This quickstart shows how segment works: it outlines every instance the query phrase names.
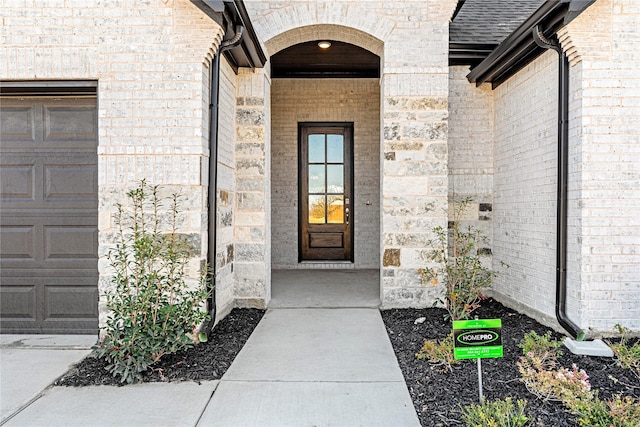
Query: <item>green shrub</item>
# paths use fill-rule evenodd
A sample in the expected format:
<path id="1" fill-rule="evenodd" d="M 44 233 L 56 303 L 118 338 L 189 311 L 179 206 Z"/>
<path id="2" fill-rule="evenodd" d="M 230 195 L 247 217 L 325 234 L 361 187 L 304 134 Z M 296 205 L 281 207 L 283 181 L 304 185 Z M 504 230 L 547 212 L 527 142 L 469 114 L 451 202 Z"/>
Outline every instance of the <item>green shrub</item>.
<path id="1" fill-rule="evenodd" d="M 518 347 L 522 349 L 524 357 L 518 366 L 525 364 L 527 370 L 533 367 L 536 371 L 545 370 L 552 370 L 556 368 L 555 363 L 562 354 L 562 351 L 558 349 L 562 344 L 561 342 L 551 338 L 551 332 L 549 331 L 543 335 L 539 335 L 533 330 L 523 336 L 525 337 L 518 343 Z"/>
<path id="2" fill-rule="evenodd" d="M 557 358 L 562 354 L 559 348 L 563 343 L 551 338 L 551 331 L 539 336 L 535 331 L 530 331 L 523 338 L 518 345 L 522 350 L 524 354 L 517 363 L 518 368 L 521 375 L 520 379 L 525 385 L 529 391 L 540 399 L 546 401 L 550 400 L 563 402 L 575 399 L 588 399 L 592 396 L 587 374 L 574 364 L 571 370 L 557 366 Z"/>
<path id="3" fill-rule="evenodd" d="M 640 341 L 639 341 L 632 345 L 627 337 L 627 335 L 632 331 L 617 324 L 616 326 L 619 332 L 622 336 L 621 341 L 617 343 L 608 342 L 616 358 L 616 362 L 619 366 L 632 372 L 640 379 Z"/>
<path id="4" fill-rule="evenodd" d="M 97 346 L 97 355 L 108 362 L 107 369 L 114 375 L 129 383 L 139 380 L 144 371 L 163 356 L 191 346 L 197 341 L 196 329 L 208 315 L 201 308 L 208 295 L 207 286 L 208 277 L 204 273 L 198 286 L 189 286 L 185 277 L 185 269 L 189 254 L 187 242 L 177 234 L 178 195 L 171 197 L 170 233 L 160 233 L 161 200 L 158 195 L 158 187 L 149 187 L 143 180 L 140 185 L 127 193 L 131 211 L 127 212 L 122 204 L 117 204 L 116 224 L 119 229 L 117 246 L 107 254 L 114 273 L 112 281 L 114 286 L 106 295 L 106 305 L 110 312 L 103 331 L 103 341 Z"/>
<path id="5" fill-rule="evenodd" d="M 540 359 L 532 358 L 522 357 L 517 365 L 521 375 L 521 380 L 530 392 L 539 398 L 544 401 L 560 401 L 564 403 L 577 399 L 591 399 L 591 387 L 588 379 L 588 375 L 574 364 L 571 370 L 564 367 L 555 368 L 555 362 L 548 364 L 541 363 Z"/>
<path id="6" fill-rule="evenodd" d="M 640 426 L 640 404 L 629 396 L 623 397 L 619 395 L 609 401 L 603 401 L 598 398 L 597 391 L 592 392 L 586 373 L 574 364 L 572 370 L 562 367 L 558 367 L 556 361 L 559 354 L 559 343 L 551 338 L 550 332 L 540 337 L 533 331 L 526 335 L 518 345 L 523 351 L 524 355 L 517 364 L 521 375 L 521 380 L 526 386 L 528 390 L 542 400 L 556 400 L 561 402 L 569 411 L 576 415 L 579 426 L 592 427 L 635 427 Z M 617 360 L 620 365 L 632 369 L 638 360 L 639 345 L 630 346 L 623 336 L 620 346 L 614 353 L 623 355 Z"/>
<path id="7" fill-rule="evenodd" d="M 615 396 L 613 400 L 607 401 L 600 400 L 596 395 L 594 398 L 585 400 L 578 399 L 568 403 L 569 410 L 577 416 L 577 421 L 580 426 L 591 427 L 635 427 L 640 426 L 640 404 L 629 396 L 623 397 L 619 395 Z"/>
<path id="8" fill-rule="evenodd" d="M 508 397 L 503 400 L 489 401 L 483 400 L 482 404 L 475 404 L 466 406 L 461 409 L 464 425 L 467 427 L 520 427 L 528 425 L 528 417 L 525 416 L 524 412 L 526 405 L 526 400 L 517 400 L 517 406 L 513 404 L 512 399 Z"/>
<path id="9" fill-rule="evenodd" d="M 421 349 L 415 356 L 419 359 L 426 360 L 431 364 L 437 367 L 440 367 L 439 372 L 451 372 L 452 368 L 452 365 L 459 362 L 454 357 L 454 350 L 453 335 L 451 332 L 448 336 L 441 340 L 424 340 L 424 343 Z"/>
<path id="10" fill-rule="evenodd" d="M 552 339 L 551 335 L 551 331 L 547 331 L 544 335 L 539 335 L 533 330 L 524 335 L 523 339 L 518 343 L 518 347 L 521 348 L 524 355 L 531 353 L 539 356 L 543 356 L 555 360 L 563 354 L 558 348 L 562 346 L 562 342 Z"/>
<path id="11" fill-rule="evenodd" d="M 424 283 L 429 282 L 434 285 L 438 285 L 440 276 L 444 282 L 444 294 L 436 303 L 442 304 L 448 312 L 448 316 L 453 320 L 468 319 L 471 313 L 479 307 L 485 291 L 490 287 L 497 273 L 482 264 L 480 256 L 482 245 L 487 239 L 478 228 L 470 226 L 463 228 L 459 220 L 471 202 L 471 198 L 466 198 L 455 207 L 453 220 L 448 231 L 440 226 L 433 229 L 436 239 L 429 242 L 435 248 L 428 258 L 437 263 L 438 267 L 428 267 L 419 270 Z"/>

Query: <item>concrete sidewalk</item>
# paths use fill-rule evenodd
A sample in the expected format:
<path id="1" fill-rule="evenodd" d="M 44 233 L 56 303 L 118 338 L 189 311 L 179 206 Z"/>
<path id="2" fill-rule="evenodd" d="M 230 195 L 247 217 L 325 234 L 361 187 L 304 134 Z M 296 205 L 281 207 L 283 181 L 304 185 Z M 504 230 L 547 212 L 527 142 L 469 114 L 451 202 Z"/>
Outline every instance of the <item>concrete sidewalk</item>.
<path id="1" fill-rule="evenodd" d="M 43 390 L 68 370 L 70 366 L 85 357 L 91 350 L 91 346 L 95 344 L 98 336 L 76 335 L 0 335 L 0 424 L 41 396 Z"/>
<path id="2" fill-rule="evenodd" d="M 64 350 L 13 348 L 7 345 L 2 348 L 2 414 L 5 426 L 227 426 L 420 426 L 378 309 L 351 309 L 301 308 L 296 309 L 273 309 L 268 311 L 222 380 L 201 383 L 157 383 L 120 387 L 103 386 L 75 388 L 46 386 L 66 370 L 66 366 L 82 358 L 89 351 L 68 348 Z M 51 374 L 20 397 L 15 391 L 19 384 L 30 378 L 39 366 Z M 69 356 L 54 366 L 51 362 L 63 353 Z"/>

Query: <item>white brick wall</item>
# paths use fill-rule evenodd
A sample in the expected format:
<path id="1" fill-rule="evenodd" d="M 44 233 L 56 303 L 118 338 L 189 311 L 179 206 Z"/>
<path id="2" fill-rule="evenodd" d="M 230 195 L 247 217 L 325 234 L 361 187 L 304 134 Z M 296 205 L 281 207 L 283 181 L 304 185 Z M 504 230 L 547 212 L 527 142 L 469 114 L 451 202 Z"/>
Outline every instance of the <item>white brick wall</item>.
<path id="1" fill-rule="evenodd" d="M 228 313 L 233 306 L 235 298 L 235 274 L 234 270 L 235 248 L 234 224 L 235 202 L 237 197 L 235 175 L 236 171 L 235 162 L 236 134 L 235 124 L 236 102 L 236 75 L 226 60 L 222 57 L 220 67 L 218 145 L 218 176 L 217 181 L 218 191 L 217 195 L 218 211 L 216 245 L 216 262 L 217 266 L 216 289 L 216 304 L 218 312 L 217 318 L 221 318 Z"/>
<path id="2" fill-rule="evenodd" d="M 449 170 L 449 220 L 453 219 L 453 201 L 458 202 L 468 197 L 472 199 L 465 216 L 465 223 L 480 229 L 489 241 L 482 248 L 491 249 L 493 233 L 492 223 L 493 195 L 493 150 L 494 130 L 493 93 L 489 84 L 478 87 L 469 83 L 466 76 L 470 70 L 467 66 L 450 67 L 449 82 L 449 135 L 448 140 Z"/>
<path id="3" fill-rule="evenodd" d="M 557 152 L 557 54 L 551 50 L 535 61 L 495 90 L 494 202 L 493 219 L 494 224 L 493 249 L 494 266 L 504 261 L 509 267 L 496 279 L 495 291 L 549 316 L 554 316 L 555 302 L 555 236 Z M 575 289 L 571 286 L 568 300 L 574 301 Z"/>
<path id="4" fill-rule="evenodd" d="M 422 286 L 417 270 L 427 262 L 426 246 L 433 226 L 445 224 L 449 197 L 471 195 L 478 203 L 492 204 L 494 264 L 503 261 L 510 266 L 496 282 L 496 293 L 522 304 L 544 318 L 553 318 L 555 300 L 555 194 L 556 194 L 557 55 L 549 51 L 493 92 L 464 82 L 465 68 L 447 67 L 448 22 L 456 1 L 244 1 L 268 56 L 296 43 L 328 37 L 361 46 L 381 56 L 381 80 L 375 82 L 376 91 L 355 86 L 354 96 L 340 98 L 356 82 L 335 82 L 321 93 L 337 90 L 334 96 L 348 104 L 345 108 L 298 109 L 293 114 L 299 120 L 356 121 L 356 158 L 358 157 L 358 118 L 345 118 L 350 107 L 369 124 L 371 139 L 378 141 L 360 172 L 356 163 L 356 187 L 361 179 L 360 202 L 372 202 L 362 209 L 381 207 L 356 224 L 356 266 L 381 267 L 383 304 L 386 306 L 430 305 L 436 289 Z M 39 3 L 27 0 L 5 0 L 1 9 L 0 79 L 97 79 L 99 105 L 100 254 L 106 251 L 111 228 L 112 203 L 143 177 L 167 190 L 182 190 L 186 205 L 180 232 L 201 236 L 202 255 L 205 253 L 209 61 L 222 35 L 221 29 L 187 0 L 54 0 Z M 568 315 L 583 327 L 609 331 L 616 322 L 640 331 L 640 9 L 634 0 L 599 0 L 559 34 L 565 49 L 571 58 Z M 234 301 L 237 306 L 264 306 L 270 297 L 270 266 L 293 266 L 280 236 L 295 230 L 280 219 L 286 192 L 281 187 L 281 165 L 276 163 L 271 174 L 271 124 L 279 132 L 277 124 L 284 113 L 275 110 L 271 118 L 271 83 L 267 70 L 241 71 L 237 77 L 223 60 L 221 102 L 219 195 L 220 223 L 216 258 L 220 261 L 218 290 L 219 309 L 226 311 Z M 295 82 L 274 82 L 274 109 L 289 107 L 279 86 Z M 102 288 L 108 278 L 104 261 L 100 263 Z M 279 147 L 280 133 L 274 133 L 273 148 Z M 491 221 L 479 222 L 491 234 Z M 272 263 L 271 232 L 276 236 Z M 354 101 L 366 99 L 366 109 Z"/>
<path id="5" fill-rule="evenodd" d="M 599 0 L 561 32 L 560 39 L 570 58 L 570 113 L 568 271 L 568 314 L 578 325 L 595 333 L 611 332 L 616 324 L 640 331 L 640 200 L 640 101 L 640 80 L 636 71 L 640 48 L 637 24 L 640 20 L 640 8 L 631 0 Z M 504 261 L 511 266 L 497 282 L 496 292 L 533 309 L 548 322 L 554 317 L 555 291 L 555 223 L 557 112 L 557 53 L 548 52 L 495 90 L 495 153 L 494 262 Z"/>
<path id="6" fill-rule="evenodd" d="M 640 57 L 640 36 L 637 29 L 640 19 L 640 6 L 634 0 L 599 0 L 568 26 L 560 37 L 569 54 L 576 79 L 572 80 L 572 99 L 575 103 L 572 113 L 576 120 L 571 136 L 577 147 L 572 156 L 581 161 L 580 167 L 572 169 L 571 179 L 576 183 L 572 204 L 575 208 L 572 224 L 580 234 L 574 252 L 578 266 L 575 276 L 581 281 L 582 321 L 584 325 L 595 330 L 611 330 L 616 323 L 640 331 L 640 214 L 640 78 L 637 71 Z"/>
<path id="7" fill-rule="evenodd" d="M 466 77 L 470 69 L 465 66 L 450 67 L 449 82 L 449 174 L 461 179 L 465 176 L 489 176 L 493 175 L 493 133 L 494 129 L 493 94 L 489 84 L 478 87 L 469 83 Z M 478 187 L 469 191 L 471 196 L 476 190 L 480 194 L 486 193 L 482 187 Z M 462 194 L 468 190 L 452 188 L 458 194 Z M 488 188 L 492 187 L 489 183 Z"/>
<path id="8" fill-rule="evenodd" d="M 298 162 L 298 122 L 354 122 L 354 127 L 354 239 L 354 268 L 377 268 L 379 264 L 379 205 L 379 177 L 380 127 L 379 116 L 380 88 L 378 79 L 273 79 L 272 84 L 272 225 L 272 268 L 298 268 L 298 178 L 297 174 Z"/>
<path id="9" fill-rule="evenodd" d="M 166 192 L 180 192 L 184 200 L 179 232 L 199 236 L 202 258 L 206 251 L 206 227 L 203 219 L 206 214 L 206 175 L 202 168 L 208 154 L 206 126 L 208 118 L 207 96 L 208 61 L 223 35 L 221 29 L 188 0 L 111 1 L 105 2 L 93 0 L 36 2 L 25 0 L 4 1 L 0 11 L 3 24 L 0 39 L 0 79 L 23 80 L 61 79 L 98 81 L 99 173 L 99 253 L 103 256 L 113 242 L 109 235 L 113 230 L 114 203 L 124 200 L 124 193 L 145 177 L 149 184 L 163 185 Z M 109 282 L 106 262 L 101 259 L 99 288 L 102 293 Z M 196 278 L 199 262 L 196 258 L 190 265 L 189 276 Z"/>
<path id="10" fill-rule="evenodd" d="M 130 1 L 113 1 L 108 4 L 89 0 L 85 2 L 45 2 L 41 4 L 18 0 L 5 3 L 2 9 L 3 27 L 0 55 L 0 78 L 26 80 L 57 79 L 98 79 L 100 181 L 101 187 L 114 185 L 128 186 L 145 177 L 157 184 L 201 185 L 200 158 L 206 154 L 206 137 L 202 131 L 208 114 L 203 101 L 207 74 L 207 59 L 220 40 L 221 29 L 187 0 L 134 2 Z"/>

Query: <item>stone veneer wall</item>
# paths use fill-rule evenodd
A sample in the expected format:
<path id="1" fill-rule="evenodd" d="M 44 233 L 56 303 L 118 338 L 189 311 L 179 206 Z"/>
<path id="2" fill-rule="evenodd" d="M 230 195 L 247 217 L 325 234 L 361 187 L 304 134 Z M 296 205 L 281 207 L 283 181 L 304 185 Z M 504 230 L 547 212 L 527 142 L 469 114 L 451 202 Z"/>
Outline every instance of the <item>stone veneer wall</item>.
<path id="1" fill-rule="evenodd" d="M 431 304 L 439 295 L 438 288 L 422 282 L 419 270 L 427 266 L 433 266 L 429 259 L 430 243 L 435 237 L 432 231 L 435 226 L 446 227 L 448 206 L 447 197 L 448 188 L 447 169 L 448 152 L 447 147 L 447 110 L 448 106 L 446 92 L 439 96 L 432 95 L 418 96 L 405 95 L 413 85 L 417 86 L 416 93 L 442 90 L 440 83 L 447 91 L 448 85 L 448 74 L 430 79 L 423 75 L 385 76 L 383 171 L 382 181 L 383 239 L 384 250 L 382 255 L 383 277 L 382 301 L 384 307 L 423 307 Z M 438 88 L 428 88 L 429 81 L 439 81 Z"/>
<path id="2" fill-rule="evenodd" d="M 220 64 L 218 144 L 218 151 L 217 204 L 218 210 L 216 244 L 216 299 L 217 319 L 223 318 L 231 309 L 234 305 L 235 297 L 235 273 L 234 268 L 235 252 L 234 219 L 236 198 L 236 128 L 235 124 L 236 112 L 236 98 L 237 82 L 236 75 L 226 59 L 222 58 Z"/>
<path id="3" fill-rule="evenodd" d="M 236 280 L 235 297 L 237 307 L 265 307 L 270 300 L 271 290 L 271 259 L 270 200 L 270 178 L 271 174 L 270 155 L 270 82 L 263 70 L 253 72 L 249 70 L 239 70 L 236 97 L 236 183 L 237 195 L 235 203 L 234 231 L 235 247 L 234 261 Z"/>
<path id="4" fill-rule="evenodd" d="M 206 177 L 208 112 L 206 101 L 209 60 L 223 35 L 220 27 L 187 0 L 113 1 L 107 6 L 99 0 L 73 0 L 38 2 L 17 0 L 2 3 L 3 29 L 0 42 L 0 78 L 20 80 L 62 79 L 67 80 L 98 80 L 99 174 L 99 253 L 102 257 L 113 244 L 115 202 L 123 202 L 125 192 L 139 183 L 144 178 L 151 184 L 163 185 L 164 193 L 179 192 L 183 195 L 183 213 L 180 218 L 179 232 L 188 235 L 194 250 L 194 257 L 189 266 L 189 276 L 196 280 L 201 261 L 206 253 L 206 229 L 203 224 L 206 213 Z M 102 294 L 110 285 L 110 272 L 106 259 L 99 260 L 99 290 Z M 100 305 L 101 323 L 105 318 L 105 307 Z"/>
<path id="5" fill-rule="evenodd" d="M 353 207 L 355 250 L 353 268 L 378 268 L 379 263 L 380 185 L 379 169 L 380 143 L 380 88 L 378 79 L 273 79 L 271 88 L 272 96 L 272 198 L 272 268 L 298 268 L 298 122 L 354 122 L 354 186 Z"/>

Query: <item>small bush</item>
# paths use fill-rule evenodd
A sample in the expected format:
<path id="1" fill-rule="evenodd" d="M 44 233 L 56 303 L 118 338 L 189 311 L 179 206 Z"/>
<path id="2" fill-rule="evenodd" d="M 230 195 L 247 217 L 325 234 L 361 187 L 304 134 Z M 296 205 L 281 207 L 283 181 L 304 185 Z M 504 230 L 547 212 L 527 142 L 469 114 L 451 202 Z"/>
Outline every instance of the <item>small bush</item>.
<path id="1" fill-rule="evenodd" d="M 629 396 L 623 397 L 619 395 L 615 396 L 613 400 L 607 401 L 600 400 L 597 395 L 592 399 L 583 400 L 579 399 L 567 403 L 571 412 L 577 416 L 577 421 L 580 426 L 593 427 L 635 427 L 640 426 L 640 404 Z"/>
<path id="2" fill-rule="evenodd" d="M 544 335 L 539 335 L 534 331 L 532 330 L 524 336 L 518 345 L 519 348 L 521 348 L 524 355 L 532 353 L 537 357 L 546 360 L 555 360 L 563 354 L 558 348 L 562 346 L 562 342 L 556 340 L 551 338 L 551 331 L 547 331 Z"/>
<path id="3" fill-rule="evenodd" d="M 487 240 L 480 230 L 471 226 L 465 228 L 461 226 L 460 219 L 471 202 L 471 198 L 467 198 L 458 204 L 454 212 L 454 218 L 448 230 L 441 227 L 436 227 L 432 230 L 437 238 L 428 243 L 435 247 L 429 258 L 439 265 L 436 267 L 428 267 L 418 270 L 422 277 L 423 282 L 438 285 L 440 276 L 444 282 L 444 295 L 435 302 L 444 306 L 448 312 L 448 317 L 452 320 L 468 319 L 471 313 L 477 309 L 484 298 L 483 292 L 489 289 L 497 272 L 484 266 L 480 257 L 482 246 Z"/>
<path id="4" fill-rule="evenodd" d="M 640 426 L 640 404 L 629 396 L 623 397 L 619 395 L 609 401 L 603 401 L 598 398 L 597 391 L 592 392 L 586 373 L 574 364 L 571 370 L 561 367 L 557 367 L 558 348 L 560 344 L 551 338 L 550 331 L 541 337 L 532 331 L 526 335 L 518 345 L 525 353 L 517 364 L 521 375 L 521 380 L 530 392 L 543 400 L 553 400 L 560 401 L 569 411 L 576 415 L 579 426 L 592 427 L 635 427 Z M 632 369 L 638 360 L 638 353 L 633 353 L 640 351 L 640 345 L 630 346 L 623 338 L 617 351 L 623 356 L 617 360 L 620 365 Z"/>
<path id="5" fill-rule="evenodd" d="M 517 400 L 517 406 L 513 404 L 512 399 L 508 397 L 503 400 L 489 401 L 483 400 L 482 404 L 474 404 L 463 407 L 461 411 L 465 427 L 522 427 L 528 425 L 528 418 L 524 413 L 526 405 L 526 400 Z"/>
<path id="6" fill-rule="evenodd" d="M 417 359 L 426 360 L 432 365 L 441 368 L 437 370 L 442 373 L 452 370 L 452 365 L 459 362 L 454 357 L 454 350 L 453 335 L 451 332 L 448 336 L 441 340 L 424 340 L 424 343 L 421 349 L 416 355 Z"/>
<path id="7" fill-rule="evenodd" d="M 612 400 L 606 402 L 612 419 L 611 425 L 615 427 L 625 427 L 640 426 L 640 403 L 629 396 L 623 397 L 618 395 Z"/>
<path id="8" fill-rule="evenodd" d="M 185 279 L 185 268 L 189 253 L 184 240 L 177 235 L 178 198 L 175 194 L 171 200 L 171 232 L 164 234 L 159 231 L 161 201 L 158 196 L 158 187 L 148 187 L 143 180 L 139 187 L 127 193 L 132 212 L 126 212 L 122 204 L 117 205 L 116 223 L 120 229 L 116 247 L 107 256 L 115 272 L 112 281 L 115 288 L 106 294 L 106 304 L 110 312 L 104 330 L 104 338 L 97 348 L 97 356 L 108 361 L 107 369 L 114 375 L 129 383 L 139 380 L 144 371 L 163 356 L 191 346 L 197 340 L 196 329 L 208 315 L 201 308 L 208 295 L 206 274 L 202 276 L 199 286 L 194 289 L 190 288 Z"/>
<path id="9" fill-rule="evenodd" d="M 523 338 L 518 345 L 522 350 L 524 354 L 517 363 L 518 368 L 521 375 L 521 380 L 530 392 L 543 400 L 563 401 L 569 399 L 590 397 L 590 387 L 587 374 L 574 364 L 571 370 L 557 366 L 557 359 L 562 353 L 559 349 L 562 343 L 552 338 L 550 330 L 543 335 L 539 335 L 534 331 L 530 331 Z"/>
<path id="10" fill-rule="evenodd" d="M 608 342 L 608 343 L 615 355 L 617 365 L 634 373 L 640 379 L 640 341 L 637 341 L 633 346 L 627 336 L 631 331 L 628 329 L 623 327 L 618 324 L 616 326 L 622 337 L 619 343 L 614 343 Z"/>
<path id="11" fill-rule="evenodd" d="M 525 385 L 529 391 L 543 401 L 560 401 L 564 402 L 576 399 L 589 399 L 591 396 L 591 388 L 588 379 L 588 375 L 574 364 L 571 370 L 563 367 L 555 368 L 555 362 L 546 362 L 541 359 L 534 357 L 533 353 L 521 358 L 517 365 L 521 375 L 521 380 Z"/>

